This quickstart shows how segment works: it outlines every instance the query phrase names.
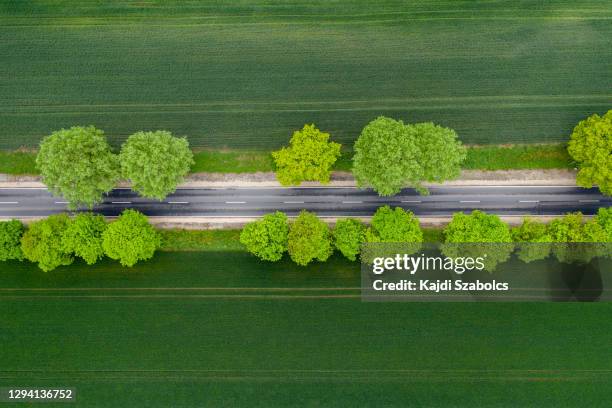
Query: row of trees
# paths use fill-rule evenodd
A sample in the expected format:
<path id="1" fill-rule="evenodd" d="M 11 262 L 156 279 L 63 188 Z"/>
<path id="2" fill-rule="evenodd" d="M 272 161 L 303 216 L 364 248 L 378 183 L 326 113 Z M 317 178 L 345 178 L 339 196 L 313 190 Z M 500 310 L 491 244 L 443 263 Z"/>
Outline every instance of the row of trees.
<path id="1" fill-rule="evenodd" d="M 4 261 L 13 259 L 18 260 L 26 259 L 37 264 L 45 273 L 63 265 L 70 265 L 76 257 L 82 258 L 88 265 L 94 264 L 105 256 L 118 261 L 124 266 L 131 267 L 139 261 L 151 259 L 161 243 L 161 238 L 155 229 L 150 225 L 146 216 L 134 210 L 127 209 L 114 221 L 108 224 L 103 216 L 90 213 L 80 213 L 72 218 L 65 214 L 52 215 L 42 220 L 31 223 L 27 229 L 20 221 L 15 220 L 0 222 L 0 260 Z"/>
<path id="2" fill-rule="evenodd" d="M 91 207 L 102 200 L 102 195 L 112 189 L 121 177 L 130 180 L 134 190 L 144 197 L 161 200 L 174 191 L 189 171 L 194 162 L 187 138 L 176 138 L 168 131 L 140 132 L 131 135 L 123 145 L 119 154 L 114 154 L 102 131 L 91 126 L 66 128 L 55 132 L 42 140 L 36 162 L 45 183 L 51 191 L 66 198 L 72 210 L 81 205 Z M 466 154 L 466 148 L 461 144 L 455 131 L 432 123 L 405 124 L 401 121 L 381 116 L 366 125 L 354 145 L 353 172 L 359 187 L 370 187 L 383 196 L 396 195 L 402 188 L 411 187 L 423 194 L 428 192 L 423 183 L 451 180 L 459 176 Z M 329 133 L 322 132 L 313 125 L 305 125 L 302 130 L 294 132 L 288 146 L 272 153 L 277 169 L 277 179 L 284 185 L 298 185 L 304 181 L 316 181 L 326 184 L 330 181 L 331 169 L 341 154 L 341 145 L 331 141 Z M 604 194 L 612 195 L 612 110 L 601 116 L 596 114 L 580 122 L 573 131 L 567 149 L 579 168 L 577 181 L 580 186 L 589 187 L 597 185 Z"/>
<path id="3" fill-rule="evenodd" d="M 57 131 L 42 140 L 36 162 L 44 182 L 54 194 L 64 196 L 72 210 L 82 206 L 90 207 L 102 201 L 103 194 L 111 190 L 121 177 L 130 180 L 134 190 L 144 197 L 161 200 L 174 191 L 189 171 L 194 161 L 187 139 L 175 137 L 168 131 L 139 132 L 130 136 L 123 145 L 119 154 L 114 154 L 104 135 L 104 131 L 91 127 L 74 127 Z"/>
<path id="4" fill-rule="evenodd" d="M 401 208 L 379 207 L 373 216 L 369 226 L 357 219 L 349 218 L 338 220 L 333 229 L 315 215 L 303 210 L 293 222 L 289 222 L 288 218 L 282 211 L 266 215 L 260 220 L 247 224 L 241 232 L 240 239 L 249 252 L 265 261 L 279 261 L 286 251 L 294 262 L 304 266 L 315 260 L 326 261 L 336 249 L 352 262 L 358 259 L 363 243 L 383 242 L 392 243 L 423 243 L 423 232 L 414 214 Z M 580 213 L 568 214 L 547 224 L 526 218 L 520 226 L 512 228 L 495 215 L 476 210 L 470 214 L 456 213 L 444 230 L 444 251 L 447 256 L 460 256 L 458 252 L 472 249 L 476 252 L 487 252 L 486 269 L 493 270 L 497 264 L 507 260 L 516 247 L 520 258 L 527 262 L 546 258 L 555 249 L 555 254 L 561 261 L 570 260 L 574 255 L 570 246 L 543 244 L 562 243 L 612 243 L 612 208 L 601 208 L 596 216 L 586 222 Z M 456 244 L 475 243 L 473 247 Z"/>
<path id="5" fill-rule="evenodd" d="M 430 123 L 404 124 L 403 122 L 380 116 L 364 128 L 354 146 L 353 173 L 359 186 L 372 188 L 383 196 L 397 194 L 403 187 L 412 187 L 425 195 L 427 191 L 422 182 L 440 182 L 459 177 L 461 166 L 466 157 L 466 150 L 453 130 Z M 316 181 L 326 184 L 330 181 L 331 168 L 340 156 L 340 144 L 330 141 L 328 133 L 322 132 L 313 125 L 306 125 L 303 129 L 293 134 L 289 146 L 272 153 L 277 169 L 277 178 L 282 185 L 298 185 L 303 181 Z"/>
<path id="6" fill-rule="evenodd" d="M 438 183 L 458 177 L 467 153 L 454 130 L 430 123 L 405 124 L 401 121 L 381 116 L 366 125 L 354 145 L 353 173 L 359 186 L 372 188 L 383 196 L 396 195 L 402 188 L 411 187 L 423 194 L 428 192 L 422 183 L 429 182 Z M 340 155 L 340 145 L 329 140 L 330 135 L 319 130 L 313 125 L 306 125 L 302 130 L 294 133 L 288 147 L 272 153 L 277 169 L 277 179 L 284 185 L 298 185 L 303 181 L 317 181 L 325 184 L 329 183 L 332 167 Z M 612 195 L 612 110 L 601 116 L 595 114 L 579 123 L 571 135 L 568 150 L 579 169 L 577 180 L 579 186 L 588 187 L 597 185 L 604 194 Z"/>

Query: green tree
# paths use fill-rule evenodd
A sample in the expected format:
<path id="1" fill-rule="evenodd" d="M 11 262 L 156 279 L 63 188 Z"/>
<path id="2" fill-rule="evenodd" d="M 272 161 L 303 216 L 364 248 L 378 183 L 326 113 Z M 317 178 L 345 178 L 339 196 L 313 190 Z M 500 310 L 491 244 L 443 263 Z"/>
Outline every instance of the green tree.
<path id="1" fill-rule="evenodd" d="M 608 236 L 602 225 L 595 219 L 585 222 L 582 214 L 578 212 L 567 214 L 563 217 L 554 219 L 548 226 L 548 233 L 551 237 L 554 243 L 552 252 L 560 262 L 569 263 L 587 263 L 597 256 L 605 255 L 605 245 L 601 245 L 607 241 Z"/>
<path id="2" fill-rule="evenodd" d="M 366 244 L 362 248 L 361 258 L 363 262 L 370 262 L 377 257 L 392 257 L 399 253 L 406 254 L 411 254 L 417 251 L 421 248 L 423 239 L 423 233 L 420 227 L 418 219 L 412 212 L 396 207 L 392 209 L 388 206 L 384 206 L 378 208 L 371 220 L 371 226 L 366 230 L 365 239 Z M 374 245 L 369 245 L 373 243 L 378 243 Z"/>
<path id="3" fill-rule="evenodd" d="M 333 252 L 330 230 L 327 224 L 321 220 L 314 214 L 303 210 L 296 219 L 290 226 L 288 238 L 288 251 L 291 258 L 298 265 L 305 266 L 315 259 L 323 262 L 327 260 Z"/>
<path id="4" fill-rule="evenodd" d="M 21 241 L 21 247 L 25 258 L 33 262 L 38 263 L 39 268 L 46 272 L 50 271 L 62 265 L 70 265 L 73 261 L 72 255 L 64 251 L 61 243 L 63 234 L 70 224 L 70 218 L 65 214 L 58 214 L 39 221 L 33 222 L 22 236 Z"/>
<path id="5" fill-rule="evenodd" d="M 430 123 L 422 123 L 411 125 L 385 117 L 379 117 L 365 126 L 354 146 L 353 173 L 359 186 L 370 186 L 382 196 L 396 195 L 403 187 L 412 187 L 424 195 L 429 191 L 421 183 L 426 182 L 439 182 L 455 178 L 460 174 L 460 167 L 466 156 L 466 150 L 453 130 Z"/>
<path id="6" fill-rule="evenodd" d="M 334 245 L 346 258 L 352 261 L 355 261 L 360 252 L 361 246 L 365 240 L 366 228 L 362 222 L 356 219 L 346 218 L 337 221 L 333 231 Z"/>
<path id="7" fill-rule="evenodd" d="M 78 213 L 69 224 L 63 234 L 61 244 L 64 252 L 78 256 L 85 260 L 88 265 L 93 265 L 104 256 L 104 250 L 102 246 L 103 241 L 102 237 L 107 225 L 103 216 L 90 213 Z"/>
<path id="8" fill-rule="evenodd" d="M 330 181 L 331 168 L 340 155 L 340 144 L 329 141 L 330 134 L 319 131 L 313 123 L 312 125 L 305 125 L 302 130 L 294 132 L 290 142 L 289 147 L 285 147 L 272 153 L 277 168 L 276 177 L 282 185 L 299 185 L 303 181 L 318 181 L 326 185 Z"/>
<path id="9" fill-rule="evenodd" d="M 245 225 L 240 235 L 240 241 L 247 249 L 251 253 L 263 260 L 270 261 L 279 261 L 288 248 L 288 235 L 289 229 L 287 215 L 277 210 L 275 213 L 267 214 L 260 220 Z"/>
<path id="10" fill-rule="evenodd" d="M 612 243 L 612 206 L 607 208 L 599 208 L 597 215 L 594 218 L 594 222 L 600 225 L 605 234 L 607 243 Z"/>
<path id="11" fill-rule="evenodd" d="M 117 156 L 112 153 L 102 131 L 91 126 L 89 127 L 74 127 L 57 131 L 44 138 L 40 145 L 40 150 L 36 159 L 36 164 L 42 176 L 43 181 L 54 194 L 61 195 L 69 201 L 69 208 L 74 209 L 81 205 L 91 207 L 102 200 L 102 195 L 113 188 L 119 177 L 119 162 Z"/>
<path id="12" fill-rule="evenodd" d="M 123 176 L 131 181 L 133 189 L 138 192 L 141 196 L 161 200 L 176 190 L 177 185 L 182 182 L 194 163 L 193 155 L 186 138 L 173 137 L 169 131 L 156 131 L 152 132 L 139 132 L 131 135 L 123 145 L 120 154 L 121 167 Z"/>
<path id="13" fill-rule="evenodd" d="M 525 262 L 529 262 L 544 259 L 550 255 L 552 238 L 548 233 L 547 225 L 533 220 L 529 218 L 525 218 L 520 226 L 516 227 L 511 230 L 513 241 L 517 243 L 517 254 L 520 259 Z"/>
<path id="14" fill-rule="evenodd" d="M 392 209 L 388 206 L 379 207 L 372 218 L 371 224 L 371 228 L 367 234 L 369 242 L 385 242 L 418 243 L 423 242 L 423 233 L 420 227 L 418 219 L 412 212 L 406 211 L 400 207 L 396 207 Z"/>
<path id="15" fill-rule="evenodd" d="M 131 267 L 139 261 L 152 258 L 155 252 L 159 247 L 161 243 L 161 239 L 159 235 L 155 230 L 148 222 L 148 218 L 139 212 L 131 209 L 127 209 L 119 216 L 117 220 L 109 224 L 103 234 L 103 246 L 105 254 L 112 259 L 119 260 L 121 265 Z"/>
<path id="16" fill-rule="evenodd" d="M 514 248 L 509 227 L 496 215 L 476 210 L 469 214 L 455 213 L 451 221 L 444 230 L 445 243 L 442 247 L 442 252 L 449 257 L 484 257 L 485 270 L 493 272 L 498 264 L 505 262 L 510 256 Z"/>
<path id="17" fill-rule="evenodd" d="M 23 255 L 20 241 L 25 229 L 24 225 L 19 220 L 12 220 L 0 222 L 0 261 L 13 260 L 11 259 L 19 260 L 23 260 Z"/>
<path id="18" fill-rule="evenodd" d="M 582 121 L 574 128 L 568 147 L 568 151 L 572 158 L 578 163 L 579 169 L 577 177 L 577 184 L 581 186 L 590 188 L 594 185 L 598 185 L 601 192 L 607 195 L 612 195 L 612 109 L 603 116 L 595 114 Z"/>

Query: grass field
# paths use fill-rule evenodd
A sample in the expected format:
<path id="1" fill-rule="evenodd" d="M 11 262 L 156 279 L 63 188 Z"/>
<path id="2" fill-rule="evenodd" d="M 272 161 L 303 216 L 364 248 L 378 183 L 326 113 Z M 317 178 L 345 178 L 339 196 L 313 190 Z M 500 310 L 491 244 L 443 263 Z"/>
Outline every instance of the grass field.
<path id="1" fill-rule="evenodd" d="M 359 299 L 359 266 L 335 257 L 329 262 L 301 269 L 287 261 L 268 265 L 240 252 L 161 253 L 155 260 L 128 270 L 106 261 L 89 268 L 78 264 L 45 274 L 29 264 L 0 262 L 0 362 L 0 385 L 59 385 L 76 387 L 82 406 L 297 406 L 406 406 L 409 400 L 411 406 L 604 406 L 612 392 L 612 361 L 608 326 L 611 304 L 362 303 Z"/>
<path id="2" fill-rule="evenodd" d="M 77 124 L 93 124 L 103 129 L 116 143 L 135 131 L 162 128 L 190 138 L 193 147 L 224 147 L 268 150 L 286 143 L 293 131 L 312 121 L 338 141 L 349 146 L 365 123 L 382 114 L 412 122 L 431 120 L 456 129 L 465 142 L 477 144 L 564 141 L 576 122 L 590 114 L 606 112 L 611 106 L 612 12 L 609 1 L 582 1 L 556 0 L 536 3 L 510 0 L 490 2 L 424 0 L 420 2 L 348 0 L 344 2 L 250 1 L 197 2 L 157 1 L 138 2 L 123 0 L 80 2 L 45 0 L 30 1 L 0 0 L 0 149 L 32 146 L 53 130 Z"/>
<path id="3" fill-rule="evenodd" d="M 469 146 L 467 158 L 463 166 L 466 169 L 488 170 L 572 168 L 573 166 L 564 144 L 536 144 L 532 145 L 496 146 Z M 196 151 L 194 155 L 195 163 L 191 170 L 193 172 L 249 173 L 258 172 L 268 172 L 276 170 L 269 151 L 252 151 L 230 150 L 216 150 Z M 0 173 L 15 174 L 38 174 L 35 164 L 35 153 L 16 151 L 0 151 Z M 334 170 L 351 171 L 352 167 L 352 151 L 344 151 L 333 167 Z"/>

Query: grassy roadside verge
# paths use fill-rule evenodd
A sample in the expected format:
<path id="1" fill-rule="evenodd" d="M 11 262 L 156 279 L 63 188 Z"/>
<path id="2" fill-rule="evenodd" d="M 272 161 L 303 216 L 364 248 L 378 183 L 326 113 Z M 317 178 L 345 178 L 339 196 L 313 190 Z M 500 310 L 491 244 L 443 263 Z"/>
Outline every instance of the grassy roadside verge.
<path id="1" fill-rule="evenodd" d="M 162 236 L 162 244 L 161 251 L 174 252 L 209 251 L 213 252 L 224 251 L 245 251 L 244 246 L 239 242 L 240 230 L 236 229 L 212 230 L 196 230 L 174 229 L 167 230 L 161 229 L 159 231 Z M 442 228 L 423 228 L 424 242 L 442 242 L 443 236 Z"/>
<path id="2" fill-rule="evenodd" d="M 565 144 L 537 144 L 539 145 L 479 146 L 468 147 L 468 155 L 464 165 L 464 169 L 475 170 L 549 169 L 563 169 L 572 167 L 570 158 L 567 153 Z M 191 172 L 249 173 L 274 171 L 274 164 L 269 152 L 265 151 L 217 150 L 200 150 L 194 152 L 195 163 Z M 19 151 L 0 151 L 0 173 L 19 175 L 34 175 L 38 173 L 35 167 L 35 153 Z M 334 170 L 350 171 L 352 163 L 352 152 L 346 150 L 335 164 Z"/>

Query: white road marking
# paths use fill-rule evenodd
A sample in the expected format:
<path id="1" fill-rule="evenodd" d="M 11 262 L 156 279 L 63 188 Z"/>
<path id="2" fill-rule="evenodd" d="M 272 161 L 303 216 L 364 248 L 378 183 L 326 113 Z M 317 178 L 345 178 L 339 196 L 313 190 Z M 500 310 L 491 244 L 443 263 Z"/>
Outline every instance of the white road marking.
<path id="1" fill-rule="evenodd" d="M 168 204 L 189 204 L 189 202 L 185 201 L 168 201 Z"/>
<path id="2" fill-rule="evenodd" d="M 110 203 L 114 204 L 130 204 L 133 202 L 127 201 L 114 201 Z"/>
<path id="3" fill-rule="evenodd" d="M 480 203 L 480 201 L 474 200 L 462 200 L 464 201 L 460 201 L 460 203 Z"/>
<path id="4" fill-rule="evenodd" d="M 601 201 L 599 200 L 579 200 L 579 202 L 584 203 L 597 203 Z"/>
<path id="5" fill-rule="evenodd" d="M 361 201 L 342 201 L 343 204 L 360 204 L 364 202 Z"/>
<path id="6" fill-rule="evenodd" d="M 10 202 L 6 201 L 8 202 L 0 202 L 0 204 L 19 204 L 19 202 Z"/>
<path id="7" fill-rule="evenodd" d="M 400 202 L 404 203 L 421 203 L 421 201 L 417 200 L 405 200 Z"/>
<path id="8" fill-rule="evenodd" d="M 242 201 L 228 201 L 224 203 L 228 204 L 246 204 L 246 202 Z"/>
<path id="9" fill-rule="evenodd" d="M 55 204 L 69 204 L 69 202 L 65 201 L 57 201 L 59 202 L 55 202 Z"/>
<path id="10" fill-rule="evenodd" d="M 304 202 L 302 201 L 285 201 L 282 203 L 287 204 L 304 204 Z"/>
<path id="11" fill-rule="evenodd" d="M 519 200 L 519 203 L 537 203 L 540 201 L 538 200 Z"/>

